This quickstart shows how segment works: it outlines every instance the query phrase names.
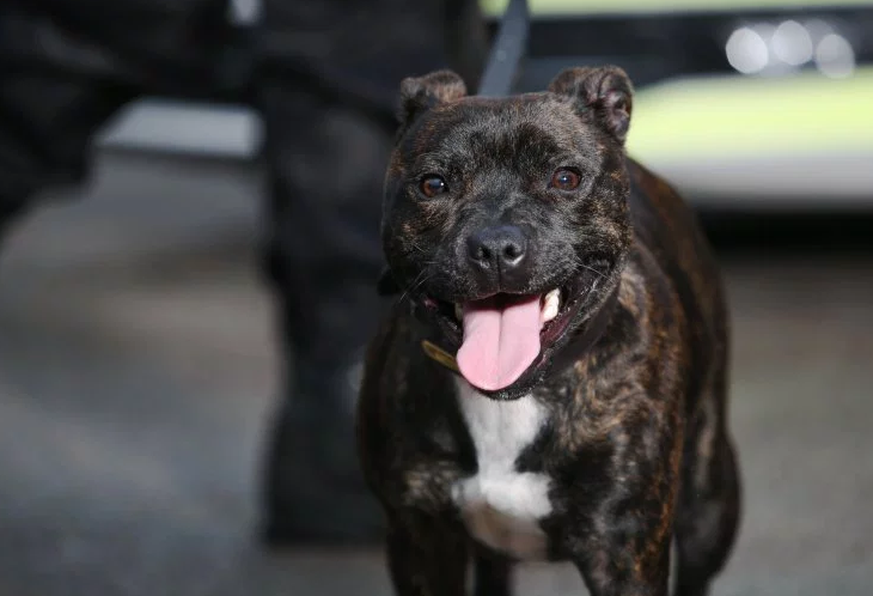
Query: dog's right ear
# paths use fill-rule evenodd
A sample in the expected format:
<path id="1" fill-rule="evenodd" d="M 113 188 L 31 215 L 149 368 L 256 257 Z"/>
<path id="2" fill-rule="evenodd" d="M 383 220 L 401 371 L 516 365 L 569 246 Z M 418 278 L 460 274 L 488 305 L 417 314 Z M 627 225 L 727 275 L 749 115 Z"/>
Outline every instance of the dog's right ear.
<path id="1" fill-rule="evenodd" d="M 620 142 L 624 144 L 628 131 L 632 108 L 633 87 L 628 76 L 621 68 L 614 66 L 608 66 L 597 68 L 583 67 L 569 68 L 559 73 L 549 86 L 549 91 L 570 97 L 575 103 L 581 116 L 588 118 L 593 116 L 595 121 Z"/>
<path id="2" fill-rule="evenodd" d="M 449 70 L 440 70 L 421 77 L 410 77 L 403 80 L 400 87 L 400 106 L 399 119 L 401 131 L 405 131 L 420 115 L 440 104 L 454 101 L 467 95 L 466 86 L 462 78 L 457 74 Z"/>

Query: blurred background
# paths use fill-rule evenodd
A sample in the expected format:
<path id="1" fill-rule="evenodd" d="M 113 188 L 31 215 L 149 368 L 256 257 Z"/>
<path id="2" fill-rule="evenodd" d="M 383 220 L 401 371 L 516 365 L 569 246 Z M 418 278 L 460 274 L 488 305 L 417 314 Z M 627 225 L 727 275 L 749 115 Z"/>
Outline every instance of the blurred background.
<path id="1" fill-rule="evenodd" d="M 129 106 L 102 131 L 94 173 L 85 188 L 48 195 L 49 202 L 10 231 L 0 265 L 0 596 L 108 595 L 390 594 L 380 554 L 376 549 L 266 553 L 254 540 L 256 475 L 264 427 L 279 377 L 271 305 L 256 264 L 261 234 L 261 121 L 246 107 L 154 96 Z M 530 0 L 534 20 L 520 90 L 539 89 L 564 65 L 615 63 L 624 66 L 638 85 L 628 151 L 680 188 L 703 219 L 726 270 L 734 330 L 731 416 L 745 482 L 745 514 L 736 552 L 713 594 L 868 596 L 873 588 L 873 338 L 873 4 L 850 0 Z M 581 581 L 565 566 L 529 566 L 520 576 L 519 594 L 582 593 Z M 232 17 L 242 29 L 259 16 L 255 0 L 237 0 Z M 485 0 L 482 7 L 493 22 L 506 4 Z"/>

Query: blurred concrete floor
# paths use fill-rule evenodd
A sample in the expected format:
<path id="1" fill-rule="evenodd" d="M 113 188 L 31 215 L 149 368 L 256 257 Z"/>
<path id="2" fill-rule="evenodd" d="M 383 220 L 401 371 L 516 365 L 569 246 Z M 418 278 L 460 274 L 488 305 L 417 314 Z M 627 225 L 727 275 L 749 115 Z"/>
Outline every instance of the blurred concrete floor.
<path id="1" fill-rule="evenodd" d="M 259 221 L 258 180 L 255 171 L 235 166 L 184 162 L 145 156 L 103 154 L 85 200 L 45 207 L 14 229 L 0 263 L 0 596 L 130 595 L 191 596 L 346 594 L 389 594 L 379 551 L 263 553 L 252 538 L 256 519 L 256 481 L 262 431 L 278 385 L 270 299 L 259 282 L 256 266 Z M 873 590 L 873 320 L 873 257 L 802 259 L 764 255 L 725 261 L 736 327 L 732 417 L 746 483 L 746 512 L 738 549 L 713 594 L 868 596 Z M 520 573 L 520 595 L 585 593 L 573 570 L 563 566 L 533 566 Z"/>

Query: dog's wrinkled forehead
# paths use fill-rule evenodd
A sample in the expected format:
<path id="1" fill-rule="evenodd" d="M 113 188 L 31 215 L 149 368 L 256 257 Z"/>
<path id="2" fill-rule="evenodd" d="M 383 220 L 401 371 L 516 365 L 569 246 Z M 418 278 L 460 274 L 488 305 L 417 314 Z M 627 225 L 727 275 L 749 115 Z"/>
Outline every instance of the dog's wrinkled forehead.
<path id="1" fill-rule="evenodd" d="M 405 167 L 420 171 L 436 168 L 450 172 L 467 173 L 472 169 L 495 171 L 507 168 L 546 168 L 570 161 L 582 168 L 596 170 L 604 144 L 598 141 L 598 131 L 579 118 L 570 102 L 549 93 L 536 93 L 505 99 L 464 98 L 428 111 L 409 130 L 401 144 Z"/>
<path id="2" fill-rule="evenodd" d="M 626 74 L 617 67 L 573 68 L 560 72 L 545 92 L 526 94 L 503 99 L 468 97 L 463 80 L 452 71 L 438 71 L 422 77 L 405 79 L 401 85 L 398 140 L 389 170 L 389 178 L 404 174 L 421 174 L 423 169 L 441 168 L 445 173 L 462 175 L 474 169 L 498 171 L 509 166 L 526 169 L 554 166 L 565 160 L 580 169 L 597 169 L 601 156 L 622 154 L 630 119 L 632 100 L 632 86 Z"/>

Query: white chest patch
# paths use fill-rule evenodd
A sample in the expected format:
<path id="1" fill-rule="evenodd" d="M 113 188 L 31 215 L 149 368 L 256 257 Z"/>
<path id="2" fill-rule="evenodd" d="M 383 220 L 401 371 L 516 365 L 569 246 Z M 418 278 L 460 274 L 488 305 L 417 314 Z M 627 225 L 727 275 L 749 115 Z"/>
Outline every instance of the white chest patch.
<path id="1" fill-rule="evenodd" d="M 479 393 L 465 381 L 458 379 L 457 384 L 459 405 L 476 449 L 478 465 L 478 474 L 458 482 L 453 488 L 453 498 L 471 535 L 492 548 L 522 559 L 543 559 L 546 553 L 546 537 L 538 521 L 548 515 L 552 508 L 548 495 L 550 478 L 544 474 L 516 471 L 515 463 L 521 452 L 533 442 L 547 418 L 547 410 L 530 395 L 512 401 L 502 402 L 494 401 Z"/>

